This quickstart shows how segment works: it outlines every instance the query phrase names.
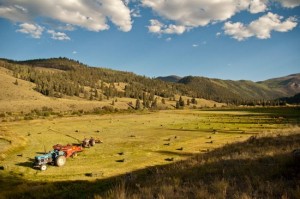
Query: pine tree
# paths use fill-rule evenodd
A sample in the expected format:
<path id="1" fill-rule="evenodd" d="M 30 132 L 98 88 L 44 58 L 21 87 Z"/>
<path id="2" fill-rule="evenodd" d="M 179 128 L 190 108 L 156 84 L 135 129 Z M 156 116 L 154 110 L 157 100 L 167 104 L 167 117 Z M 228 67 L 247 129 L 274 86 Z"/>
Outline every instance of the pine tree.
<path id="1" fill-rule="evenodd" d="M 152 102 L 151 107 L 151 108 L 155 108 L 153 109 L 157 108 L 157 98 L 154 98 L 156 99 Z"/>
<path id="2" fill-rule="evenodd" d="M 135 109 L 138 110 L 141 108 L 140 100 L 138 98 L 136 101 L 136 105 Z"/>
<path id="3" fill-rule="evenodd" d="M 182 108 L 183 107 L 185 106 L 185 103 L 181 96 L 180 95 L 179 104 Z"/>
<path id="4" fill-rule="evenodd" d="M 176 109 L 179 109 L 180 108 L 180 104 L 179 101 L 176 101 Z"/>

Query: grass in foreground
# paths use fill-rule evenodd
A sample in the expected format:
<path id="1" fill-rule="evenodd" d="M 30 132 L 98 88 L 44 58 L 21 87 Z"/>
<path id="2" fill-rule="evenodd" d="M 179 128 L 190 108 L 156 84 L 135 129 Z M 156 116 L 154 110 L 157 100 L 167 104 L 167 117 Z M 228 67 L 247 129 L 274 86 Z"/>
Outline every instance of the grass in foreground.
<path id="1" fill-rule="evenodd" d="M 1 170 L 0 195 L 15 197 L 20 196 L 40 198 L 53 196 L 60 197 L 89 197 L 132 198 L 136 197 L 157 198 L 161 197 L 206 198 L 211 197 L 215 198 L 268 197 L 287 196 L 294 199 L 298 193 L 299 172 L 292 161 L 290 153 L 295 148 L 299 148 L 299 129 L 288 127 L 298 122 L 278 115 L 255 114 L 247 112 L 208 112 L 184 110 L 181 111 L 164 111 L 151 113 L 72 117 L 53 120 L 38 120 L 7 123 L 0 125 L 2 135 L 11 135 L 5 138 L 13 144 L 20 139 L 25 142 L 26 147 L 5 152 L 6 158 L 0 162 Z M 31 169 L 31 159 L 45 148 L 50 149 L 53 144 L 60 143 L 71 143 L 86 136 L 99 136 L 105 143 L 86 150 L 75 159 L 68 159 L 66 166 L 59 168 L 50 166 L 46 173 Z M 239 143 L 254 135 L 263 136 L 267 135 L 272 137 L 255 139 L 244 143 Z M 124 162 L 117 161 L 125 158 Z M 285 188 L 277 188 L 278 185 Z"/>
<path id="2" fill-rule="evenodd" d="M 7 190 L 7 192 L 2 192 L 2 196 L 16 198 L 22 197 L 39 198 L 47 197 L 68 198 L 80 197 L 81 198 L 299 198 L 300 194 L 300 167 L 299 162 L 295 162 L 292 157 L 290 152 L 295 148 L 300 148 L 300 135 L 299 128 L 286 131 L 278 131 L 270 136 L 261 136 L 255 139 L 251 139 L 241 143 L 230 144 L 205 154 L 200 154 L 186 160 L 168 165 L 150 167 L 132 172 L 128 174 L 102 180 L 90 181 L 39 182 L 25 181 L 22 177 L 13 174 L 6 176 L 1 176 L 2 182 L 9 182 L 7 186 L 13 186 L 14 190 L 10 190 L 2 184 L 2 190 Z"/>

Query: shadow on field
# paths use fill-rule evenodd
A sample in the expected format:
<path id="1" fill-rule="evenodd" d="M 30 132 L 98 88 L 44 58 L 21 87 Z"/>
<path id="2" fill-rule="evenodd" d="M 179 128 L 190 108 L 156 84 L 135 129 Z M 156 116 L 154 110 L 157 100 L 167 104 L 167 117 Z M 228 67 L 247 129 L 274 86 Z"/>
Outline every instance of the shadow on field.
<path id="1" fill-rule="evenodd" d="M 25 162 L 15 164 L 18 166 L 20 166 L 34 169 L 33 166 L 33 161 L 29 161 Z"/>
<path id="2" fill-rule="evenodd" d="M 43 155 L 44 155 L 48 152 L 36 152 L 36 154 Z"/>
<path id="3" fill-rule="evenodd" d="M 0 196 L 11 198 L 99 198 L 103 197 L 106 198 L 300 198 L 300 167 L 299 162 L 295 162 L 292 157 L 291 151 L 296 148 L 300 148 L 300 133 L 292 135 L 260 138 L 252 138 L 244 142 L 231 144 L 204 154 L 195 155 L 187 160 L 176 162 L 166 165 L 149 167 L 144 169 L 134 171 L 130 173 L 105 179 L 100 179 L 93 181 L 74 181 L 52 182 L 33 182 L 27 181 L 17 174 L 5 174 L 0 170 Z M 162 151 L 158 153 L 166 153 Z"/>

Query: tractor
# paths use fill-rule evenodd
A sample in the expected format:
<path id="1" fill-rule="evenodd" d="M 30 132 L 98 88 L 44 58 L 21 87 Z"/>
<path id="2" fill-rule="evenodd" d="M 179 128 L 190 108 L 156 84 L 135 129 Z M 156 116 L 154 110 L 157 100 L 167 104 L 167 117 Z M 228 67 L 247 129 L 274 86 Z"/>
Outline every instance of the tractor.
<path id="1" fill-rule="evenodd" d="M 92 146 L 94 146 L 96 142 L 94 138 L 92 137 L 89 139 L 85 138 L 82 142 L 82 147 L 86 148 Z"/>
<path id="2" fill-rule="evenodd" d="M 53 165 L 54 164 L 59 167 L 64 165 L 66 161 L 65 152 L 56 150 L 52 150 L 54 151 L 50 151 L 50 152 L 43 155 L 37 156 L 35 158 L 34 164 L 34 168 L 38 168 L 43 171 L 45 171 L 47 168 L 47 164 L 49 164 L 49 163 Z"/>
<path id="3" fill-rule="evenodd" d="M 59 144 L 57 144 L 53 146 L 54 151 L 55 150 L 62 151 L 65 153 L 65 157 L 67 158 L 71 157 L 73 158 L 77 156 L 77 152 L 82 152 L 82 150 L 83 150 L 81 146 L 72 145 L 68 144 L 64 146 Z"/>

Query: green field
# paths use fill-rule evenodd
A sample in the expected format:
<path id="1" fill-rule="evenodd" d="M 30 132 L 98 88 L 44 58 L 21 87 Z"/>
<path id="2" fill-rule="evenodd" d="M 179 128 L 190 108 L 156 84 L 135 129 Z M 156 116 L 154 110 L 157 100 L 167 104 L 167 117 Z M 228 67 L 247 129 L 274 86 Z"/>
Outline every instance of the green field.
<path id="1" fill-rule="evenodd" d="M 283 110 L 280 114 L 272 112 L 247 110 L 223 111 L 176 110 L 153 112 L 146 112 L 100 115 L 87 115 L 79 117 L 53 118 L 13 122 L 1 122 L 0 127 L 0 158 L 1 193 L 10 193 L 10 187 L 17 185 L 23 186 L 21 182 L 16 183 L 10 179 L 19 179 L 33 183 L 82 180 L 87 181 L 103 180 L 157 165 L 172 164 L 177 161 L 189 159 L 197 154 L 204 154 L 229 144 L 237 143 L 247 140 L 250 136 L 274 134 L 278 131 L 290 128 L 298 124 L 299 120 L 298 108 L 295 113 L 286 115 Z M 32 160 L 35 156 L 52 149 L 52 145 L 59 144 L 78 143 L 85 138 L 91 137 L 100 138 L 103 142 L 83 151 L 75 158 L 68 158 L 65 166 L 59 167 L 49 165 L 47 171 L 40 171 L 32 168 Z"/>

